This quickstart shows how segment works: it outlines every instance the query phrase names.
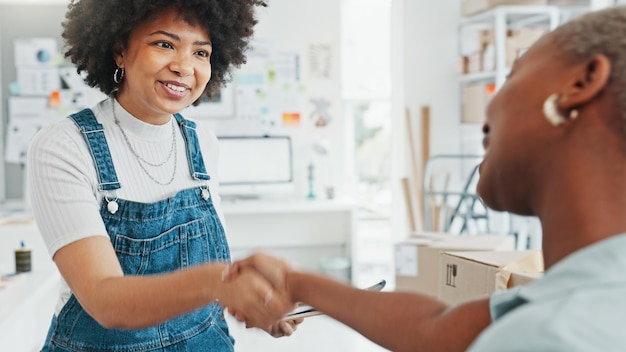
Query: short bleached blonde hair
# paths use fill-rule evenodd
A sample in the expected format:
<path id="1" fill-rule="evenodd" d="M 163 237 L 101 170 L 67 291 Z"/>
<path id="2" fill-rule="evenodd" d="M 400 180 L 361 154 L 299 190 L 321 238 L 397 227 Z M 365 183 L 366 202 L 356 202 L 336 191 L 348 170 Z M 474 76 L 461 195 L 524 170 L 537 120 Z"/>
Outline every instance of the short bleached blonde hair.
<path id="1" fill-rule="evenodd" d="M 580 62 L 588 60 L 594 56 L 600 54 L 608 57 L 611 63 L 611 69 L 609 85 L 608 89 L 616 95 L 621 113 L 620 117 L 626 122 L 626 6 L 614 6 L 602 10 L 590 12 L 565 23 L 554 31 L 556 43 L 568 59 L 574 62 Z M 626 133 L 626 123 L 623 128 Z"/>

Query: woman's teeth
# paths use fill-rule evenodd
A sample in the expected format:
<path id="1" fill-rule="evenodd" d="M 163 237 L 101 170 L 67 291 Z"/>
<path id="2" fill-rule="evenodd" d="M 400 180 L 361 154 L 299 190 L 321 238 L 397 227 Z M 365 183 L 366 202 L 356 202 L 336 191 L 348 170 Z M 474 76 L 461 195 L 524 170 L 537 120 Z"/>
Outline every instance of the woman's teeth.
<path id="1" fill-rule="evenodd" d="M 183 92 L 187 89 L 186 88 L 179 86 L 174 85 L 166 83 L 165 85 L 172 90 L 176 91 L 177 92 Z"/>

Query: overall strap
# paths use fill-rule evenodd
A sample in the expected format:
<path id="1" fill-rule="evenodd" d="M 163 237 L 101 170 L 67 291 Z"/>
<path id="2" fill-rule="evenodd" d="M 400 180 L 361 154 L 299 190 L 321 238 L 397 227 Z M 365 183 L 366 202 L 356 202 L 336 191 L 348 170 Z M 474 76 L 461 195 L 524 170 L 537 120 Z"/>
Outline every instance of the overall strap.
<path id="1" fill-rule="evenodd" d="M 207 173 L 200 147 L 196 131 L 196 123 L 185 119 L 179 114 L 174 114 L 179 126 L 186 145 L 186 152 L 191 174 L 194 179 L 199 180 L 210 180 L 210 177 Z"/>
<path id="2" fill-rule="evenodd" d="M 91 153 L 95 164 L 100 190 L 105 191 L 119 189 L 120 185 L 113 163 L 108 145 L 104 134 L 104 130 L 102 125 L 98 123 L 91 109 L 84 109 L 69 116 L 77 126 L 83 135 Z"/>

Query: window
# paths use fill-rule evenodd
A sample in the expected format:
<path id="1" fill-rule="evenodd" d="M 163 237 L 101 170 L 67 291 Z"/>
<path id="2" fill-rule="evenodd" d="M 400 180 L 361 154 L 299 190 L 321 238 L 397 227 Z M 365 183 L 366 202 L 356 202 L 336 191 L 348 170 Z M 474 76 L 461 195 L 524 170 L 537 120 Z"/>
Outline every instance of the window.
<path id="1" fill-rule="evenodd" d="M 342 90 L 344 117 L 352 123 L 353 157 L 354 163 L 353 167 L 355 180 L 352 192 L 357 197 L 357 201 L 367 212 L 362 215 L 370 214 L 376 216 L 389 217 L 391 206 L 390 162 L 391 158 L 391 68 L 390 64 L 391 40 L 390 36 L 391 0 L 342 0 Z"/>

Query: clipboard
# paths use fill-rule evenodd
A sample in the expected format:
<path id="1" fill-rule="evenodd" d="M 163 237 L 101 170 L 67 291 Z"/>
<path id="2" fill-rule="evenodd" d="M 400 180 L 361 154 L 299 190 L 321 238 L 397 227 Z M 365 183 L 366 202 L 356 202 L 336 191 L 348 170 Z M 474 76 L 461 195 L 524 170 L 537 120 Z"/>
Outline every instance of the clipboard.
<path id="1" fill-rule="evenodd" d="M 281 319 L 283 321 L 289 320 L 309 317 L 314 316 L 321 315 L 325 314 L 308 305 L 299 305 L 298 307 L 288 314 Z M 365 290 L 370 291 L 380 291 L 384 288 L 386 284 L 386 280 L 381 280 L 381 281 L 365 289 Z"/>

